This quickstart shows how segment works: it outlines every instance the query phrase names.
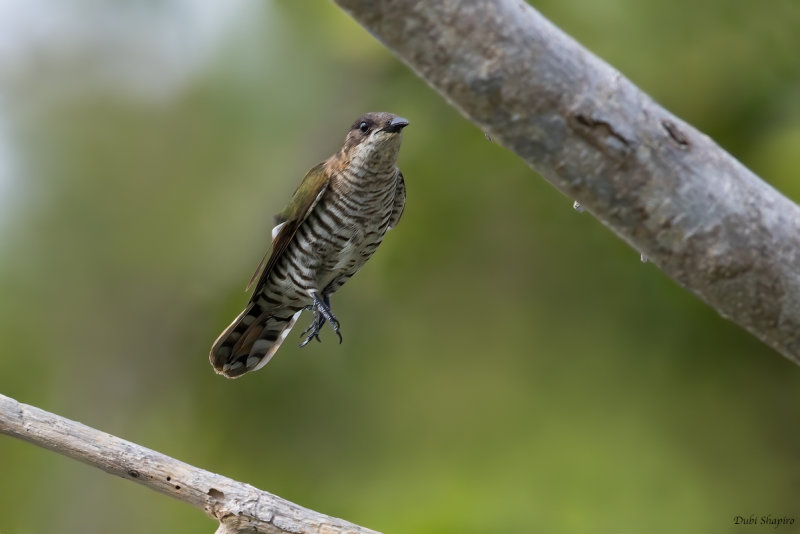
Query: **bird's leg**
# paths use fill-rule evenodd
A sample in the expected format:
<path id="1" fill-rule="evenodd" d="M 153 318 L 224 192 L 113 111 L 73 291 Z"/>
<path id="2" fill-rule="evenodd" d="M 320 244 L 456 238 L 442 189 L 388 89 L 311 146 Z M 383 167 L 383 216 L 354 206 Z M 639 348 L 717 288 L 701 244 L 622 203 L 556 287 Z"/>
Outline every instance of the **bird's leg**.
<path id="1" fill-rule="evenodd" d="M 330 302 L 330 295 L 325 294 L 320 305 L 317 306 L 321 315 L 330 323 L 332 328 L 339 338 L 339 343 L 342 344 L 342 336 L 340 332 L 340 324 L 336 317 L 332 313 Z M 315 301 L 318 301 L 316 294 L 315 295 Z"/>
<path id="2" fill-rule="evenodd" d="M 313 310 L 314 316 L 313 322 L 301 335 L 309 334 L 306 338 L 300 345 L 302 347 L 309 343 L 312 339 L 316 338 L 319 342 L 319 332 L 327 320 L 339 338 L 339 342 L 342 343 L 342 336 L 340 332 L 340 326 L 339 322 L 333 314 L 331 310 L 329 295 L 324 295 L 320 298 L 318 292 L 312 293 L 314 299 L 314 303 L 304 308 Z"/>

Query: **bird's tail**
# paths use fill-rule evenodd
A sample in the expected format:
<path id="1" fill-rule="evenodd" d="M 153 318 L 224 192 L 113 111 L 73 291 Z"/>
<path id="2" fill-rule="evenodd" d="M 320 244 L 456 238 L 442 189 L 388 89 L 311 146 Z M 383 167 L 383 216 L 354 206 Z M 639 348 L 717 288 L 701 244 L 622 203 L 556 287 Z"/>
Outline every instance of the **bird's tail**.
<path id="1" fill-rule="evenodd" d="M 229 378 L 236 378 L 248 372 L 260 369 L 270 360 L 288 334 L 301 312 L 299 311 L 286 317 L 281 317 L 269 312 L 263 312 L 251 303 L 225 330 L 217 339 L 212 346 L 209 358 L 215 372 Z"/>

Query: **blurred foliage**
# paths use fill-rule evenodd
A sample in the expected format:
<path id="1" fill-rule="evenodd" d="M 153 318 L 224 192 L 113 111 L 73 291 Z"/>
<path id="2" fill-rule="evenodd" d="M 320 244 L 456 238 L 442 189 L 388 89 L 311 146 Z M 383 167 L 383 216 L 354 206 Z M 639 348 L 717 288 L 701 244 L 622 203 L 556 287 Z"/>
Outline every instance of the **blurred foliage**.
<path id="1" fill-rule="evenodd" d="M 125 70 L 111 46 L 68 57 L 38 53 L 3 81 L 2 103 L 15 155 L 16 182 L 2 203 L 0 239 L 0 392 L 280 495 L 311 508 L 386 532 L 445 533 L 525 532 L 604 533 L 738 532 L 734 515 L 788 514 L 800 523 L 797 496 L 800 486 L 800 369 L 719 316 L 662 274 L 537 176 L 511 153 L 492 143 L 329 1 L 242 3 L 239 14 L 191 78 L 156 96 L 97 80 L 84 71 L 100 59 Z M 534 4 L 555 23 L 620 70 L 668 108 L 710 135 L 786 195 L 800 201 L 800 32 L 800 2 L 788 0 L 759 4 L 742 0 L 546 1 Z M 408 211 L 369 264 L 332 299 L 344 332 L 344 345 L 325 330 L 322 343 L 301 349 L 288 341 L 265 370 L 233 382 L 215 376 L 207 361 L 208 346 L 248 299 L 242 289 L 266 247 L 272 215 L 281 209 L 305 171 L 337 149 L 351 120 L 367 110 L 388 110 L 410 118 L 400 159 L 408 187 Z M 7 534 L 50 532 L 213 532 L 214 524 L 199 511 L 137 486 L 15 440 L 0 437 L 0 532 Z M 71 9 L 114 11 L 114 3 L 74 2 Z M 160 10 L 156 3 L 139 2 L 139 10 Z"/>

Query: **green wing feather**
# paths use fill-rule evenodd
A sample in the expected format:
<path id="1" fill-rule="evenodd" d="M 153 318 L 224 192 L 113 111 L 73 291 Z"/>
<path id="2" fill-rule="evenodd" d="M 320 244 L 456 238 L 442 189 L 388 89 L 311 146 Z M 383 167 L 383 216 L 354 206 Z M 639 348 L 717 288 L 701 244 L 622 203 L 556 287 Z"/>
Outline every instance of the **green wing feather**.
<path id="1" fill-rule="evenodd" d="M 274 217 L 276 225 L 283 225 L 256 269 L 245 290 L 249 290 L 255 280 L 258 280 L 257 288 L 265 282 L 271 271 L 293 238 L 299 227 L 309 214 L 327 188 L 330 179 L 324 171 L 324 163 L 320 163 L 306 174 L 287 207 Z"/>

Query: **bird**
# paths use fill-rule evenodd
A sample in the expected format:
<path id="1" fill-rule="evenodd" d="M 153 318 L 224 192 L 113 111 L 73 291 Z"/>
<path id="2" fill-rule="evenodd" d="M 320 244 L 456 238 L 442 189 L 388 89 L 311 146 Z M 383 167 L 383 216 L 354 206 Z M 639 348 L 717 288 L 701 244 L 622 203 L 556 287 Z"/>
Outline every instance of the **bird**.
<path id="1" fill-rule="evenodd" d="M 236 378 L 261 368 L 272 358 L 304 310 L 313 311 L 312 322 L 301 335 L 306 337 L 299 345 L 304 347 L 313 339 L 319 340 L 320 330 L 327 322 L 342 343 L 341 325 L 331 308 L 331 295 L 362 267 L 381 243 L 387 231 L 397 226 L 405 207 L 406 191 L 404 177 L 397 165 L 403 130 L 409 123 L 408 119 L 386 112 L 369 112 L 354 121 L 340 150 L 308 171 L 285 209 L 275 216 L 271 245 L 248 284 L 247 290 L 256 282 L 253 292 L 245 308 L 213 343 L 209 358 L 215 372 L 228 378 Z"/>

